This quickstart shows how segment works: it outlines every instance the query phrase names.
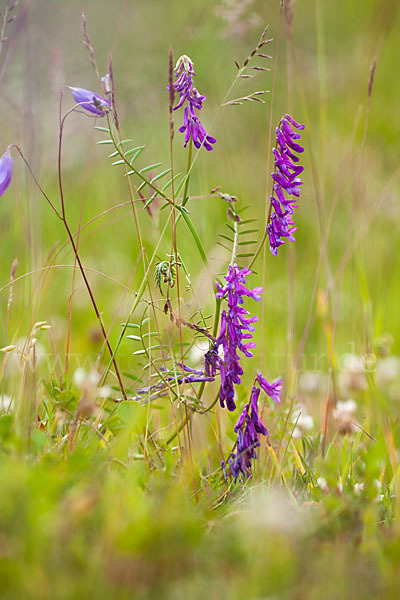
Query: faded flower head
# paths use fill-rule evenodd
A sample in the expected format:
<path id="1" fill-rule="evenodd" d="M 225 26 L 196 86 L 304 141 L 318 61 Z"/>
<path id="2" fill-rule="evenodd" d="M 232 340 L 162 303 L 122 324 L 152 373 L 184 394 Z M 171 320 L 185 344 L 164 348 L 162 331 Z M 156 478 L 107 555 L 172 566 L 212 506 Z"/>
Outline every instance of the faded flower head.
<path id="1" fill-rule="evenodd" d="M 181 133 L 185 132 L 185 136 L 184 147 L 192 139 L 194 145 L 199 149 L 202 145 L 209 151 L 214 150 L 212 145 L 216 142 L 215 138 L 207 134 L 207 133 L 196 114 L 194 109 L 201 110 L 203 102 L 207 97 L 200 94 L 193 84 L 193 78 L 195 74 L 193 63 L 188 56 L 182 55 L 178 60 L 175 67 L 175 74 L 177 81 L 173 84 L 174 92 L 179 94 L 179 101 L 173 110 L 177 110 L 187 102 L 187 104 L 184 109 L 183 125 L 178 129 Z"/>
<path id="2" fill-rule="evenodd" d="M 304 129 L 304 125 L 298 123 L 287 113 L 281 120 L 279 126 L 276 130 L 276 145 L 273 151 L 275 159 L 274 166 L 274 171 L 271 175 L 273 180 L 273 190 L 270 198 L 272 211 L 267 226 L 271 252 L 276 257 L 280 245 L 284 244 L 285 240 L 294 241 L 293 234 L 296 230 L 295 224 L 291 217 L 297 207 L 296 200 L 300 195 L 300 186 L 302 182 L 299 176 L 305 168 L 297 164 L 300 158 L 294 153 L 302 153 L 305 149 L 296 142 L 302 136 L 294 131 L 293 127 L 300 130 Z"/>
<path id="3" fill-rule="evenodd" d="M 388 386 L 400 378 L 400 356 L 391 355 L 393 356 L 388 356 L 378 361 L 377 365 L 376 376 L 376 380 L 378 384 L 384 387 Z"/>
<path id="4" fill-rule="evenodd" d="M 357 408 L 357 403 L 352 399 L 345 401 L 338 401 L 333 411 L 333 417 L 340 433 L 350 433 L 356 429 L 356 425 L 354 420 Z"/>
<path id="5" fill-rule="evenodd" d="M 4 412 L 7 413 L 11 410 L 13 403 L 13 398 L 5 394 L 1 394 L 0 397 L 0 413 Z"/>
<path id="6" fill-rule="evenodd" d="M 302 393 L 307 394 L 317 394 L 322 392 L 323 387 L 325 380 L 325 375 L 318 371 L 313 371 L 305 371 L 300 374 L 299 383 L 299 389 Z"/>
<path id="7" fill-rule="evenodd" d="M 313 417 L 309 414 L 304 406 L 297 406 L 293 412 L 292 421 L 293 425 L 295 425 L 292 436 L 295 439 L 299 439 L 303 437 L 303 435 L 307 433 L 313 429 L 314 425 Z"/>
<path id="8" fill-rule="evenodd" d="M 318 477 L 316 482 L 321 491 L 326 494 L 327 493 L 329 492 L 329 487 L 325 478 L 323 477 Z"/>
<path id="9" fill-rule="evenodd" d="M 91 91 L 82 88 L 78 88 L 69 86 L 76 103 L 89 112 L 98 116 L 103 116 L 111 109 L 111 105 L 110 101 Z"/>
<path id="10" fill-rule="evenodd" d="M 352 390 L 362 390 L 367 389 L 367 385 L 365 364 L 362 356 L 350 353 L 342 355 L 341 360 L 341 371 L 339 374 L 339 385 L 344 392 Z"/>
<path id="11" fill-rule="evenodd" d="M 4 194 L 8 187 L 11 181 L 12 177 L 12 173 L 13 163 L 9 150 L 7 150 L 0 159 L 0 196 Z"/>
<path id="12" fill-rule="evenodd" d="M 73 380 L 80 392 L 94 398 L 107 398 L 111 396 L 112 391 L 109 386 L 100 386 L 101 379 L 101 375 L 94 369 L 87 373 L 83 367 L 79 367 L 73 374 Z"/>

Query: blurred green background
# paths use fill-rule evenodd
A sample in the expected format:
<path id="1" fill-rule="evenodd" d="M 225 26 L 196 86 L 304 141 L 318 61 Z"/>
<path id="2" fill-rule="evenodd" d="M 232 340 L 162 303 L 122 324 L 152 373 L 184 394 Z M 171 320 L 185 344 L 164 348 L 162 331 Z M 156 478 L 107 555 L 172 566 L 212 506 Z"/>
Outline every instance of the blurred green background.
<path id="1" fill-rule="evenodd" d="M 83 11 L 101 75 L 106 73 L 108 54 L 112 52 L 117 104 L 123 136 L 146 146 L 140 165 L 162 162 L 169 167 L 168 52 L 189 55 L 195 63 L 197 89 L 207 96 L 201 120 L 217 139 L 213 153 L 199 152 L 190 182 L 190 214 L 208 254 L 214 277 L 227 269 L 227 255 L 216 243 L 226 227 L 226 203 L 208 193 L 215 187 L 238 197 L 246 218 L 257 218 L 258 240 L 265 227 L 265 196 L 270 184 L 268 158 L 271 98 L 273 129 L 285 112 L 306 125 L 302 196 L 296 214 L 296 243 L 282 247 L 277 258 L 258 259 L 251 285 L 259 285 L 264 274 L 264 302 L 250 309 L 263 318 L 257 327 L 255 358 L 248 362 L 248 382 L 260 364 L 267 378 L 285 377 L 287 399 L 278 410 L 267 406 L 265 414 L 279 465 L 264 446 L 254 479 L 243 486 L 226 486 L 218 471 L 219 458 L 213 414 L 208 423 L 211 432 L 195 431 L 194 468 L 175 451 L 147 446 L 148 408 L 126 403 L 104 436 L 113 435 L 112 443 L 87 431 L 70 448 L 63 437 L 58 405 L 78 397 L 56 395 L 52 409 L 30 436 L 28 449 L 15 433 L 12 413 L 0 417 L 0 596 L 6 598 L 195 598 L 270 599 L 398 598 L 399 532 L 399 353 L 399 248 L 400 240 L 398 112 L 400 38 L 398 0 L 294 1 L 291 36 L 278 0 L 130 1 L 81 0 L 21 2 L 0 54 L 0 154 L 11 142 L 20 146 L 49 197 L 59 206 L 57 170 L 59 91 L 63 89 L 63 111 L 73 106 L 67 85 L 102 91 L 82 41 L 81 16 Z M 40 195 L 22 161 L 13 150 L 15 168 L 12 184 L 0 201 L 2 260 L 0 264 L 0 345 L 23 343 L 35 322 L 46 320 L 52 329 L 39 333 L 37 402 L 49 408 L 52 391 L 40 384 L 63 375 L 74 259 L 64 229 Z M 141 262 L 130 279 L 140 251 L 131 205 L 125 205 L 94 221 L 81 231 L 79 249 L 114 346 L 144 274 Z M 73 231 L 103 212 L 130 199 L 122 167 L 111 166 L 109 146 L 96 145 L 105 135 L 93 129 L 94 121 L 79 113 L 68 117 L 63 139 L 63 182 L 68 219 Z M 333 347 L 333 374 L 341 375 L 348 353 L 371 365 L 367 384 L 337 392 L 343 401 L 354 395 L 358 403 L 357 419 L 374 438 L 374 443 L 353 430 L 348 437 L 335 434 L 326 461 L 321 460 L 319 430 L 323 420 L 329 357 Z M 77 271 L 72 299 L 69 383 L 79 366 L 91 370 L 103 345 L 97 322 L 80 275 Z M 266 47 L 271 70 L 239 82 L 229 98 L 241 97 L 255 90 L 270 90 L 265 102 L 218 108 L 236 73 L 235 60 L 241 63 L 254 47 L 266 23 L 273 41 Z M 212 276 L 206 272 L 182 221 L 178 230 L 178 249 L 191 276 L 194 294 L 209 315 L 213 312 Z M 304 401 L 315 420 L 315 432 L 294 444 L 286 423 L 289 408 L 309 393 L 292 382 L 305 371 L 320 374 L 317 393 Z M 151 256 L 168 212 L 155 208 L 151 219 L 140 203 L 136 205 L 145 248 Z M 144 373 L 133 341 L 124 339 L 118 357 L 129 390 Z M 21 378 L 10 357 L 2 384 L 2 397 L 24 395 Z M 376 388 L 375 365 L 388 356 L 396 366 L 389 390 Z M 181 133 L 174 133 L 174 169 L 184 171 L 187 160 Z M 226 454 L 232 444 L 234 417 L 221 415 Z M 191 293 L 183 291 L 182 316 L 189 320 L 197 308 Z M 169 407 L 159 417 L 155 406 L 152 428 L 172 422 Z M 11 265 L 16 257 L 18 264 L 7 326 Z M 373 61 L 377 60 L 369 110 L 367 90 Z M 164 261 L 171 248 L 168 233 L 157 257 Z M 179 342 L 176 327 L 165 318 L 160 324 Z M 141 305 L 132 320 L 140 320 L 145 307 Z M 183 114 L 174 113 L 176 129 Z M 272 70 L 279 45 L 276 73 Z M 54 268 L 46 268 L 56 254 Z"/>
<path id="2" fill-rule="evenodd" d="M 349 342 L 361 345 L 365 318 L 359 283 L 361 270 L 372 309 L 373 330 L 396 332 L 400 324 L 395 300 L 398 288 L 396 266 L 398 236 L 397 217 L 398 169 L 397 132 L 400 123 L 396 108 L 398 84 L 393 71 L 393 58 L 399 50 L 396 2 L 347 2 L 338 10 L 334 3 L 305 1 L 294 5 L 292 55 L 282 23 L 273 112 L 274 125 L 287 110 L 306 125 L 304 186 L 297 216 L 297 242 L 292 249 L 283 248 L 278 259 L 267 256 L 265 302 L 265 336 L 268 340 L 267 359 L 274 369 L 280 368 L 276 356 L 287 351 L 284 331 L 290 310 L 294 327 L 293 341 L 300 340 L 312 294 L 321 245 L 330 225 L 326 259 L 322 260 L 320 287 L 338 283 L 338 273 L 344 253 L 353 203 L 354 209 L 349 260 L 345 271 L 338 316 L 337 338 L 345 346 Z M 279 25 L 279 2 L 241 3 L 203 2 L 201 6 L 187 2 L 118 2 L 111 6 L 101 2 L 31 2 L 19 7 L 26 14 L 19 23 L 10 53 L 4 46 L 0 102 L 3 116 L 1 135 L 2 148 L 13 142 L 21 146 L 43 186 L 57 204 L 56 162 L 58 138 L 58 109 L 60 89 L 65 84 L 101 91 L 82 41 L 80 14 L 84 11 L 101 75 L 107 70 L 107 55 L 112 49 L 118 108 L 124 136 L 146 145 L 142 165 L 169 161 L 167 73 L 169 47 L 176 57 L 185 52 L 195 61 L 197 87 L 208 97 L 201 117 L 208 127 L 235 74 L 234 60 L 242 61 L 253 48 L 266 22 L 274 39 L 267 51 L 275 57 Z M 261 235 L 268 175 L 267 160 L 270 94 L 264 105 L 253 103 L 223 108 L 212 129 L 218 141 L 214 153 L 200 152 L 189 188 L 192 195 L 204 195 L 217 185 L 250 207 L 246 216 L 257 216 Z M 106 209 L 129 199 L 122 168 L 111 168 L 106 147 L 94 145 L 103 135 L 93 131 L 93 121 L 79 114 L 68 118 L 63 143 L 63 172 L 67 210 L 72 229 L 77 229 L 83 197 L 83 224 Z M 13 185 L 1 203 L 3 254 L 0 277 L 6 285 L 13 258 L 18 257 L 17 276 L 44 267 L 53 248 L 66 242 L 65 233 L 35 188 L 24 165 L 16 158 Z M 80 247 L 84 264 L 126 284 L 139 252 L 137 238 L 129 204 L 96 221 L 81 234 Z M 58 268 L 45 275 L 37 272 L 15 284 L 10 334 L 26 336 L 33 319 L 51 321 L 57 340 L 65 339 L 67 307 L 72 275 L 69 269 Z M 73 352 L 96 354 L 97 324 L 79 276 L 73 309 Z M 210 198 L 190 202 L 190 212 L 210 257 L 219 256 L 215 246 L 218 233 L 223 233 L 225 205 Z M 106 324 L 110 324 L 124 288 L 93 272 L 91 277 Z M 272 89 L 272 71 L 239 82 L 230 97 L 238 97 L 255 90 Z M 181 223 L 180 251 L 197 287 L 200 262 Z M 363 165 L 359 174 L 370 68 L 374 58 L 377 63 Z M 159 233 L 145 211 L 138 210 L 146 247 L 153 247 Z M 326 352 L 320 326 L 311 329 L 308 352 Z M 184 170 L 187 163 L 180 133 L 175 136 L 175 170 Z M 73 264 L 73 254 L 68 245 L 56 258 L 57 264 Z M 292 252 L 292 281 L 288 292 L 288 255 Z M 72 106 L 69 91 L 64 89 L 63 109 Z M 2 292 L 3 307 L 7 301 L 7 290 Z M 46 279 L 39 295 L 33 292 Z M 182 115 L 174 113 L 177 127 Z M 161 258 L 169 251 L 166 243 Z M 127 301 L 119 314 L 126 313 Z"/>

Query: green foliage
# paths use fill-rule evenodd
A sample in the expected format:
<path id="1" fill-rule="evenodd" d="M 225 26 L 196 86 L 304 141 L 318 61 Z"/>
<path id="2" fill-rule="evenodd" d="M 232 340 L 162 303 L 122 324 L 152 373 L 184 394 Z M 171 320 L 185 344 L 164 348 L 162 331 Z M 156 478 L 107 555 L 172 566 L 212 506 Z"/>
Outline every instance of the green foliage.
<path id="1" fill-rule="evenodd" d="M 169 3 L 162 0 L 112 6 L 104 0 L 60 3 L 37 0 L 21 18 L 12 38 L 13 21 L 6 25 L 10 43 L 1 45 L 2 143 L 18 142 L 58 208 L 57 167 L 51 162 L 57 140 L 54 117 L 64 73 L 92 90 L 98 84 L 83 56 L 77 19 L 84 8 L 100 65 L 112 46 L 118 111 L 123 140 L 110 118 L 107 128 L 79 115 L 70 116 L 65 127 L 62 170 L 67 213 L 128 393 L 123 397 L 62 228 L 16 160 L 13 182 L 1 202 L 2 259 L 1 264 L 0 541 L 0 597 L 8 600 L 93 598 L 153 600 L 396 599 L 400 597 L 400 462 L 399 277 L 398 142 L 393 109 L 399 94 L 399 79 L 393 75 L 399 24 L 396 0 L 356 0 L 338 5 L 309 0 L 294 3 L 293 23 L 278 23 L 279 3 L 256 1 L 248 8 L 270 23 L 272 67 L 279 42 L 276 76 L 233 61 L 247 55 L 259 35 L 239 4 L 222 24 L 229 2 Z M 233 259 L 243 267 L 251 261 L 264 230 L 269 192 L 268 129 L 288 110 L 307 126 L 304 181 L 297 219 L 296 245 L 283 248 L 277 260 L 261 253 L 254 265 L 254 285 L 264 283 L 255 356 L 247 365 L 238 405 L 246 403 L 252 376 L 260 367 L 269 377 L 283 376 L 286 390 L 281 407 L 265 403 L 262 416 L 270 431 L 249 482 L 226 480 L 221 464 L 235 445 L 233 429 L 237 417 L 218 408 L 218 384 L 182 387 L 177 358 L 197 368 L 217 333 L 220 303 L 214 304 L 213 284 Z M 175 53 L 186 52 L 195 58 L 198 86 L 208 96 L 203 117 L 217 139 L 214 151 L 184 154 L 177 131 L 180 116 L 175 112 L 174 163 L 169 164 L 167 54 L 171 44 Z M 373 58 L 378 58 L 366 130 L 367 80 Z M 28 51 L 30 37 L 44 41 L 35 48 L 35 61 Z M 35 336 L 38 318 L 52 325 Z M 10 282 L 10 269 L 16 256 L 19 264 Z"/>

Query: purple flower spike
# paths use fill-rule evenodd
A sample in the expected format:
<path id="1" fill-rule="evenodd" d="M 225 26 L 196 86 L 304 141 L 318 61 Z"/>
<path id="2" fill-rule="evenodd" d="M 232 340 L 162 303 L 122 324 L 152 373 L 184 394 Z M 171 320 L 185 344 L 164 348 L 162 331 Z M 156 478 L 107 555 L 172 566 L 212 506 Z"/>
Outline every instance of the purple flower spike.
<path id="1" fill-rule="evenodd" d="M 2 196 L 7 189 L 11 181 L 12 177 L 12 173 L 13 163 L 9 150 L 7 150 L 3 155 L 0 160 L 0 196 Z"/>
<path id="2" fill-rule="evenodd" d="M 246 479 L 251 478 L 251 471 L 252 459 L 257 459 L 257 449 L 260 445 L 259 435 L 268 436 L 268 430 L 262 422 L 258 412 L 258 400 L 261 390 L 256 387 L 257 379 L 252 388 L 250 400 L 245 406 L 235 427 L 235 431 L 238 435 L 236 447 L 236 454 L 232 453 L 228 462 L 232 475 L 236 481 L 241 474 Z"/>
<path id="3" fill-rule="evenodd" d="M 285 117 L 288 121 L 298 129 L 300 130 L 304 130 L 305 128 L 306 127 L 302 124 L 297 123 L 289 114 L 286 114 Z"/>
<path id="4" fill-rule="evenodd" d="M 111 103 L 106 99 L 91 91 L 81 88 L 69 87 L 76 102 L 78 104 L 87 111 L 92 113 L 98 116 L 103 116 L 111 107 Z"/>
<path id="5" fill-rule="evenodd" d="M 179 101 L 173 110 L 177 110 L 187 102 L 184 111 L 183 124 L 179 129 L 180 133 L 185 133 L 184 146 L 185 148 L 191 138 L 197 149 L 203 146 L 209 151 L 213 150 L 212 144 L 216 143 L 216 139 L 207 133 L 196 114 L 194 109 L 201 110 L 203 102 L 207 97 L 200 94 L 193 84 L 193 78 L 196 74 L 193 67 L 193 63 L 188 56 L 184 55 L 178 59 L 175 69 L 175 75 L 178 79 L 173 85 L 174 91 L 180 95 Z"/>
<path id="6" fill-rule="evenodd" d="M 293 127 L 299 130 L 304 130 L 304 125 L 298 123 L 287 113 L 281 120 L 279 126 L 276 130 L 276 146 L 273 150 L 275 160 L 274 165 L 275 169 L 271 176 L 274 182 L 271 198 L 271 214 L 267 229 L 272 255 L 277 256 L 279 246 L 285 243 L 285 240 L 294 241 L 293 233 L 296 231 L 295 224 L 291 217 L 297 205 L 292 197 L 298 198 L 300 194 L 300 187 L 302 182 L 299 176 L 305 168 L 297 164 L 299 159 L 294 152 L 302 153 L 305 149 L 295 141 L 301 138 L 300 134 L 294 131 Z"/>
<path id="7" fill-rule="evenodd" d="M 258 317 L 250 317 L 248 312 L 243 306 L 245 296 L 257 301 L 261 300 L 262 287 L 256 287 L 250 290 L 246 284 L 246 277 L 252 272 L 247 268 L 240 269 L 236 264 L 229 266 L 229 271 L 225 279 L 227 283 L 224 287 L 216 284 L 217 290 L 216 297 L 220 299 L 226 298 L 228 302 L 228 310 L 222 310 L 220 330 L 214 347 L 205 354 L 205 373 L 210 376 L 214 376 L 219 368 L 221 379 L 220 402 L 222 407 L 226 407 L 231 411 L 236 409 L 234 386 L 240 384 L 243 370 L 240 364 L 240 357 L 238 351 L 248 357 L 252 356 L 251 350 L 257 345 L 253 342 L 245 340 L 251 340 L 252 334 L 255 330 L 253 323 L 257 321 Z M 221 347 L 223 351 L 223 360 L 219 355 L 217 350 Z"/>

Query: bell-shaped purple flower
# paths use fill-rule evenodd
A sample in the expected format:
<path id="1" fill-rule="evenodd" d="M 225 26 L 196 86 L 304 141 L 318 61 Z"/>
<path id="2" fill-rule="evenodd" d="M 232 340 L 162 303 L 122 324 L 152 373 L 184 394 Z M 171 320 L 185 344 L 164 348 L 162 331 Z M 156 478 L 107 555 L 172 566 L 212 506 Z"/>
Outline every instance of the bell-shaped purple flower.
<path id="1" fill-rule="evenodd" d="M 83 108 L 89 112 L 98 116 L 104 116 L 104 114 L 110 110 L 111 106 L 110 101 L 102 97 L 95 93 L 85 89 L 73 87 L 69 87 L 76 102 L 78 104 Z"/>
<path id="2" fill-rule="evenodd" d="M 296 200 L 300 195 L 300 188 L 302 182 L 299 176 L 305 168 L 297 164 L 299 159 L 295 153 L 302 153 L 305 149 L 295 141 L 300 139 L 300 134 L 293 130 L 293 126 L 299 130 L 304 129 L 304 125 L 298 123 L 287 113 L 281 120 L 279 126 L 276 130 L 276 146 L 273 150 L 275 160 L 274 164 L 275 168 L 271 176 L 274 182 L 272 194 L 270 198 L 272 209 L 270 220 L 267 226 L 267 230 L 272 254 L 276 256 L 280 245 L 284 244 L 285 240 L 294 241 L 293 234 L 296 230 L 294 222 L 291 217 L 297 207 Z"/>
<path id="3" fill-rule="evenodd" d="M 11 181 L 12 177 L 13 162 L 10 153 L 8 149 L 3 155 L 0 160 L 0 196 L 4 194 L 8 187 Z"/>

